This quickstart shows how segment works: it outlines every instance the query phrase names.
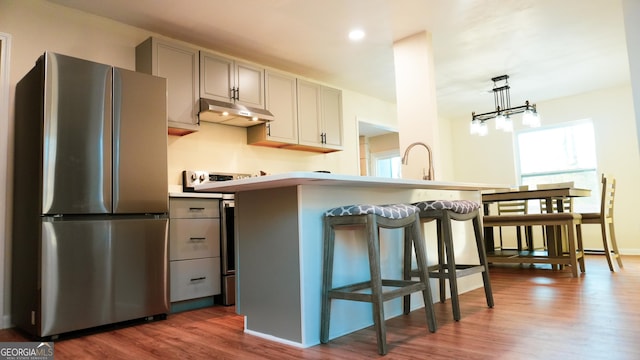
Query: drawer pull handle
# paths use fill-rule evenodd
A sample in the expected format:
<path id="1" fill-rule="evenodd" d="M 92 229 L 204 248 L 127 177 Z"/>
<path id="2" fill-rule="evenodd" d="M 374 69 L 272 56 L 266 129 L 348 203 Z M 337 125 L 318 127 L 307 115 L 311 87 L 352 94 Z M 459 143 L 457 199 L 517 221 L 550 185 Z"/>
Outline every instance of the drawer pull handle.
<path id="1" fill-rule="evenodd" d="M 190 206 L 189 211 L 203 211 L 206 209 L 203 207 L 191 207 Z"/>
<path id="2" fill-rule="evenodd" d="M 207 239 L 204 237 L 192 237 L 188 240 L 195 242 L 199 242 L 204 241 Z"/>
<path id="3" fill-rule="evenodd" d="M 196 278 L 191 278 L 190 281 L 192 282 L 205 280 L 207 278 L 205 277 L 198 277 Z"/>

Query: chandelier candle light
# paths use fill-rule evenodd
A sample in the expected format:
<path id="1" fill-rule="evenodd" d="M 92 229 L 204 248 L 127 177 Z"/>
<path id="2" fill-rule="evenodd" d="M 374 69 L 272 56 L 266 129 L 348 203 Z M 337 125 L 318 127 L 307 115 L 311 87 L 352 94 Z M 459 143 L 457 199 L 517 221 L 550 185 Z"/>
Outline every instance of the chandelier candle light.
<path id="1" fill-rule="evenodd" d="M 488 126 L 485 121 L 495 118 L 495 125 L 497 130 L 502 130 L 506 132 L 513 132 L 513 123 L 511 119 L 511 115 L 523 113 L 522 124 L 531 127 L 540 127 L 540 119 L 537 113 L 535 104 L 530 104 L 529 101 L 525 101 L 525 105 L 515 107 L 511 107 L 508 79 L 509 75 L 502 75 L 491 79 L 494 83 L 493 91 L 495 104 L 495 111 L 479 114 L 472 112 L 472 119 L 470 127 L 470 133 L 484 136 L 488 134 Z"/>

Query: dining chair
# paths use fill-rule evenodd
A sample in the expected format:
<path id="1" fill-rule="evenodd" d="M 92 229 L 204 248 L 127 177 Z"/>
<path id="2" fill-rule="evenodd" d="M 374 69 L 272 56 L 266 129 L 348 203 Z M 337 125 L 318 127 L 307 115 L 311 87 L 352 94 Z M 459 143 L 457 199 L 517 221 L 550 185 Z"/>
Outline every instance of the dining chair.
<path id="1" fill-rule="evenodd" d="M 513 201 L 501 201 L 497 203 L 498 215 L 520 215 L 528 213 L 528 200 L 515 200 Z M 532 231 L 530 227 L 525 227 L 525 239 L 527 250 L 531 251 L 533 250 L 532 235 Z M 522 243 L 522 227 L 516 227 L 517 247 L 518 251 L 522 251 L 523 248 Z M 503 249 L 503 238 L 502 227 L 499 227 L 500 248 Z M 527 185 L 519 186 L 519 190 L 529 190 Z"/>
<path id="2" fill-rule="evenodd" d="M 573 212 L 573 202 L 572 198 L 552 198 L 553 202 L 552 201 L 553 212 L 558 212 L 558 204 L 562 204 L 562 212 Z M 568 182 L 553 183 L 537 184 L 536 187 L 538 189 L 551 189 L 558 188 L 575 187 L 575 181 L 570 181 Z M 540 208 L 542 214 L 547 212 L 547 205 L 545 199 L 540 199 Z"/>
<path id="3" fill-rule="evenodd" d="M 616 258 L 619 267 L 623 269 L 623 264 L 619 252 L 616 240 L 614 226 L 614 202 L 616 186 L 616 182 L 615 178 L 603 173 L 601 177 L 601 188 L 602 186 L 600 212 L 596 213 L 582 213 L 582 224 L 596 224 L 600 225 L 604 250 L 610 270 L 615 272 L 612 257 Z M 607 226 L 609 230 L 611 250 L 609 246 L 609 240 L 607 237 Z"/>

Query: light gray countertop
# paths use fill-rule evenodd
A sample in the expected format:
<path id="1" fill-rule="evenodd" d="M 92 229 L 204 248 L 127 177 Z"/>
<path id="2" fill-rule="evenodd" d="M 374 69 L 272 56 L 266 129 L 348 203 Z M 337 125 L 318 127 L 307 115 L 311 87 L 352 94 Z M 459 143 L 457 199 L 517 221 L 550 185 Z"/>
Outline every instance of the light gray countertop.
<path id="1" fill-rule="evenodd" d="M 202 198 L 221 199 L 232 198 L 234 197 L 227 194 L 223 194 L 220 192 L 205 192 L 207 193 L 199 192 L 201 193 L 193 192 L 186 192 L 182 191 L 182 185 L 170 185 L 168 190 L 169 198 Z"/>
<path id="2" fill-rule="evenodd" d="M 313 172 L 290 172 L 277 174 L 220 182 L 208 183 L 194 186 L 195 191 L 200 193 L 219 192 L 226 193 L 303 185 L 374 187 L 385 187 L 390 186 L 403 189 L 459 190 L 463 191 L 482 190 L 501 188 L 508 188 L 507 185 L 438 181 L 406 179 L 396 179 L 379 177 L 347 175 Z"/>

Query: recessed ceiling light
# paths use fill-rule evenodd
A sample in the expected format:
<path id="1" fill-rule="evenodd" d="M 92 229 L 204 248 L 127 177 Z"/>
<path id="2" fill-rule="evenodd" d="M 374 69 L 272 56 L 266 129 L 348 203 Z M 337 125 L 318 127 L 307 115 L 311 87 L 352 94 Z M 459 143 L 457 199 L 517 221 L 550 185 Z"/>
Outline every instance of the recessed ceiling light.
<path id="1" fill-rule="evenodd" d="M 362 40 L 365 36 L 365 32 L 363 30 L 359 29 L 355 29 L 355 30 L 350 31 L 348 36 L 351 41 L 358 41 Z"/>

